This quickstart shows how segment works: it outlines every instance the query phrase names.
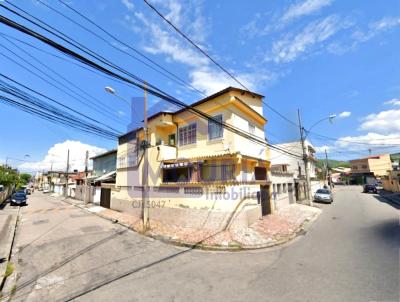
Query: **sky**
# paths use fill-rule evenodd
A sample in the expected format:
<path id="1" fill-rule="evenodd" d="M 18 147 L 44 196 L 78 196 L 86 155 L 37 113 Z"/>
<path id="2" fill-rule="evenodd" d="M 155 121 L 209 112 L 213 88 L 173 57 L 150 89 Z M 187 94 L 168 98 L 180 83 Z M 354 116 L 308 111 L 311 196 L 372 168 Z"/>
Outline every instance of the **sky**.
<path id="1" fill-rule="evenodd" d="M 152 4 L 197 44 L 239 79 L 247 88 L 265 96 L 264 102 L 291 121 L 297 124 L 297 110 L 300 110 L 304 126 L 307 130 L 320 120 L 307 135 L 307 139 L 322 153 L 327 148 L 330 158 L 348 159 L 381 153 L 400 151 L 400 38 L 400 2 L 396 0 L 376 1 L 303 0 L 293 1 L 207 1 L 151 0 Z M 155 71 L 124 52 L 140 57 L 130 49 L 101 32 L 58 1 L 38 0 L 23 0 L 11 2 L 117 64 L 181 100 L 189 104 L 226 87 L 239 85 L 181 37 L 142 1 L 126 0 L 116 1 L 67 1 L 69 5 L 111 33 L 196 89 L 189 88 Z M 144 92 L 83 68 L 52 48 L 0 24 L 0 69 L 2 73 L 124 133 L 127 129 L 131 116 L 129 105 L 118 97 L 105 93 L 104 86 L 111 86 L 125 100 L 137 102 Z M 116 148 L 116 142 L 51 123 L 0 102 L 0 162 L 6 161 L 22 170 L 31 171 L 50 168 L 64 170 L 66 166 L 67 149 L 71 149 L 71 168 L 82 169 L 86 150 L 92 155 Z M 265 128 L 267 139 L 274 144 L 299 139 L 299 128 L 264 106 L 264 114 L 268 122 Z M 150 112 L 175 109 L 169 104 L 150 95 L 149 100 Z M 42 2 L 61 12 L 103 38 L 102 40 L 46 7 Z M 40 32 L 45 32 L 0 7 L 1 14 Z M 323 119 L 332 114 L 337 114 L 332 123 Z M 0 3 L 11 7 L 7 0 Z M 34 48 L 19 41 L 30 43 Z"/>

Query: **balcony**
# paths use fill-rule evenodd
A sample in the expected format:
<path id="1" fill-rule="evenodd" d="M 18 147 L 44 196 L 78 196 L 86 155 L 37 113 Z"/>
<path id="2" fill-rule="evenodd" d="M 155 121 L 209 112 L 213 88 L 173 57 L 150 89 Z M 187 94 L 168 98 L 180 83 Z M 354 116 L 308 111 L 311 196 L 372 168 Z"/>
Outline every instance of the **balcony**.
<path id="1" fill-rule="evenodd" d="M 159 152 L 159 156 L 158 160 L 161 161 L 176 160 L 177 156 L 177 152 L 176 147 L 165 145 L 159 145 L 158 144 L 157 149 Z"/>

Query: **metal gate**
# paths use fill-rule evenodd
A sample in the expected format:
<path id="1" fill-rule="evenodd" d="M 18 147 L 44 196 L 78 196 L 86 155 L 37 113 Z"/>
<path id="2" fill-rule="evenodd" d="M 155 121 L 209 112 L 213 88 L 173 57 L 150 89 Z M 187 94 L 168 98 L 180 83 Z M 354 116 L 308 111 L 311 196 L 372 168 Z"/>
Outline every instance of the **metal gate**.
<path id="1" fill-rule="evenodd" d="M 111 189 L 107 188 L 101 188 L 100 202 L 100 206 L 107 208 L 110 208 L 111 193 Z"/>
<path id="2" fill-rule="evenodd" d="M 260 188 L 260 199 L 261 203 L 262 215 L 263 216 L 270 214 L 271 214 L 270 193 L 269 195 L 269 185 L 261 185 Z"/>

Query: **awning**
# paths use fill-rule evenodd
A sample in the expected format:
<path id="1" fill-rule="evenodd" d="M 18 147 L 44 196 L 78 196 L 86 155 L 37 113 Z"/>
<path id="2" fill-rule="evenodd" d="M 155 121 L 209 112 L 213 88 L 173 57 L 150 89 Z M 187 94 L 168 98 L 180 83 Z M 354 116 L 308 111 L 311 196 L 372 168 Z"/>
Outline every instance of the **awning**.
<path id="1" fill-rule="evenodd" d="M 169 164 L 163 163 L 162 168 L 165 169 L 172 169 L 179 168 L 190 167 L 194 165 L 194 163 L 188 162 L 182 162 L 178 163 L 173 163 Z"/>
<path id="2" fill-rule="evenodd" d="M 112 172 L 107 173 L 93 180 L 94 182 L 103 181 L 109 180 L 115 177 L 116 173 L 116 171 L 112 171 Z"/>

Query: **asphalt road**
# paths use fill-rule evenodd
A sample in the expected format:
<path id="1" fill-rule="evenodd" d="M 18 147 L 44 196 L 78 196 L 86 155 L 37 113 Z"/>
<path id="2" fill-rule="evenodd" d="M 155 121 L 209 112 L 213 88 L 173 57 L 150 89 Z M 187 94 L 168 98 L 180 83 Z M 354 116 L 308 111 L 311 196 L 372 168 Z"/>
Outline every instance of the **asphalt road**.
<path id="1" fill-rule="evenodd" d="M 342 187 L 336 189 L 335 200 L 332 205 L 317 204 L 324 211 L 307 234 L 284 246 L 271 249 L 248 252 L 209 252 L 173 247 L 137 234 L 118 225 L 38 192 L 31 196 L 28 205 L 21 210 L 21 218 L 17 233 L 13 259 L 18 275 L 12 301 L 65 301 L 71 299 L 78 301 L 278 301 L 400 301 L 399 266 L 400 229 L 399 224 L 399 210 L 374 196 L 360 193 L 362 187 Z"/>

